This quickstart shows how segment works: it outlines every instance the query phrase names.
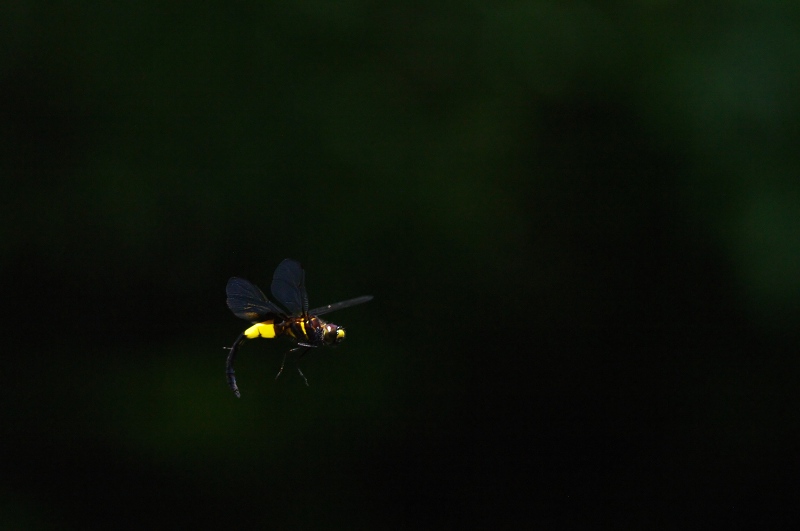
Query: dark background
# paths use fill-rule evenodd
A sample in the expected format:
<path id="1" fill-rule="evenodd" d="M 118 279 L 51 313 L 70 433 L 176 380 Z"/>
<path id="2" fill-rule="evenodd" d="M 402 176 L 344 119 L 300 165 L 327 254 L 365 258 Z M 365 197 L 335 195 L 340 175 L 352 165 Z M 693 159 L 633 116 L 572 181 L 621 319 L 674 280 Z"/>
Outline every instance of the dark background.
<path id="1" fill-rule="evenodd" d="M 0 7 L 0 165 L 3 183 L 0 252 L 3 308 L 1 527 L 5 529 L 302 528 L 380 529 L 543 528 L 781 528 L 798 515 L 798 405 L 800 290 L 800 3 L 735 2 L 330 2 L 309 0 L 284 2 L 125 2 L 79 7 L 73 2 L 8 2 Z M 244 276 L 267 290 L 275 265 L 288 256 L 304 262 L 312 307 L 368 293 L 375 301 L 329 316 L 349 330 L 342 347 L 312 352 L 302 363 L 310 388 L 292 368 L 273 381 L 288 342 L 247 343 L 236 364 L 242 398 L 237 401 L 224 383 L 224 350 L 247 325 L 227 311 L 224 289 L 228 276 Z"/>

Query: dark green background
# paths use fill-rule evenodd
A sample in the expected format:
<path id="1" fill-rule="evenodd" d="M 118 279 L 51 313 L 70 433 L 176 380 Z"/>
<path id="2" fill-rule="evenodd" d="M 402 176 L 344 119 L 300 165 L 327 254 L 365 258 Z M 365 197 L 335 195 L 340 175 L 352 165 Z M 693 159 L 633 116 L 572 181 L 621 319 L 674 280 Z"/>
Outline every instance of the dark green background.
<path id="1" fill-rule="evenodd" d="M 1 527 L 5 529 L 297 529 L 599 528 L 680 529 L 779 527 L 798 515 L 800 252 L 800 3 L 383 1 L 307 2 L 114 3 L 14 2 L 0 6 L 0 170 L 3 182 L 0 257 L 3 307 Z M 349 330 L 342 347 L 312 353 L 303 360 L 308 389 L 293 369 L 273 381 L 286 342 L 247 343 L 236 365 L 243 397 L 237 401 L 224 383 L 224 350 L 246 326 L 225 307 L 225 280 L 236 274 L 267 288 L 275 265 L 288 256 L 304 262 L 312 307 L 368 293 L 376 300 L 329 317 Z"/>

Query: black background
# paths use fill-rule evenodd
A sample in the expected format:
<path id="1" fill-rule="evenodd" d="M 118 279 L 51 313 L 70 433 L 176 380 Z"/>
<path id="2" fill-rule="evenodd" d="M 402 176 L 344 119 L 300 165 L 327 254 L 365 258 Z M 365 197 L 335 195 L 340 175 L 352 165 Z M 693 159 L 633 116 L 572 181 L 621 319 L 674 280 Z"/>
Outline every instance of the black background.
<path id="1" fill-rule="evenodd" d="M 0 523 L 4 529 L 289 528 L 393 529 L 490 528 L 744 528 L 789 526 L 798 511 L 797 449 L 800 291 L 799 8 L 756 2 L 350 2 L 116 3 L 106 6 L 15 1 L 0 8 L 0 170 L 3 182 L 0 263 L 4 306 Z M 225 308 L 226 278 L 242 276 L 267 289 L 275 266 L 288 256 L 304 263 L 312 307 L 368 293 L 374 301 L 329 316 L 349 330 L 343 346 L 311 353 L 301 363 L 311 387 L 292 369 L 273 381 L 287 342 L 248 342 L 236 363 L 242 398 L 237 401 L 224 383 L 224 350 L 246 326 Z"/>

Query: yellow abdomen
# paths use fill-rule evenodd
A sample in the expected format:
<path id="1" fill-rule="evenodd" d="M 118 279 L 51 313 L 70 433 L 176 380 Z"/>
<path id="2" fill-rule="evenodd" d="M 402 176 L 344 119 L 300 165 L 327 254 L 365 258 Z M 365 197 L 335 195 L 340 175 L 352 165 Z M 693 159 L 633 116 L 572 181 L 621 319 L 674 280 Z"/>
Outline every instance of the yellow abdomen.
<path id="1" fill-rule="evenodd" d="M 269 338 L 276 338 L 276 333 L 275 326 L 273 321 L 264 321 L 266 322 L 257 323 L 244 331 L 244 335 L 249 339 L 253 339 L 258 337 Z"/>

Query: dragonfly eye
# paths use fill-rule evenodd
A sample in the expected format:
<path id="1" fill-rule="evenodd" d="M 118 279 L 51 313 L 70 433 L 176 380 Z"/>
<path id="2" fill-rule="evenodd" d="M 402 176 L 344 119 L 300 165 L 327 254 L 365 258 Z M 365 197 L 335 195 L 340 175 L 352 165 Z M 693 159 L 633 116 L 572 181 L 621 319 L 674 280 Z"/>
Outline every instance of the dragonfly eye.
<path id="1" fill-rule="evenodd" d="M 334 324 L 326 324 L 324 327 L 323 341 L 328 345 L 335 345 L 341 342 L 345 337 L 345 331 L 343 327 L 338 326 Z"/>

